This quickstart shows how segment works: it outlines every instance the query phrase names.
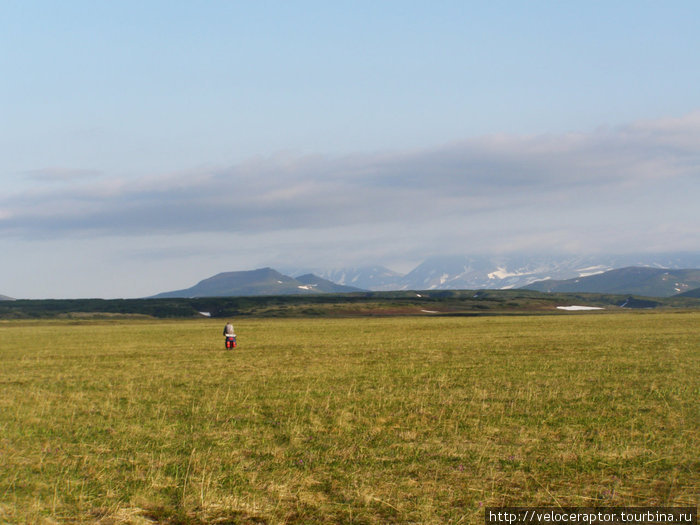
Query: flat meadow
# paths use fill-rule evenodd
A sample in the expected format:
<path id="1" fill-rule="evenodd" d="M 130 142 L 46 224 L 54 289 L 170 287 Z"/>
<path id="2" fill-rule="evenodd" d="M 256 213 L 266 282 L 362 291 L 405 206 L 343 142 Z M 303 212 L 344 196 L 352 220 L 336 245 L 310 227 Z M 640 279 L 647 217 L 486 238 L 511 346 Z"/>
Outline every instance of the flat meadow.
<path id="1" fill-rule="evenodd" d="M 698 506 L 700 502 L 700 311 L 659 313 L 584 313 L 538 316 L 348 318 L 344 319 L 233 319 L 240 347 L 226 352 L 221 334 L 226 319 L 0 321 L 0 523 L 196 524 L 393 523 L 482 523 L 486 506 Z"/>

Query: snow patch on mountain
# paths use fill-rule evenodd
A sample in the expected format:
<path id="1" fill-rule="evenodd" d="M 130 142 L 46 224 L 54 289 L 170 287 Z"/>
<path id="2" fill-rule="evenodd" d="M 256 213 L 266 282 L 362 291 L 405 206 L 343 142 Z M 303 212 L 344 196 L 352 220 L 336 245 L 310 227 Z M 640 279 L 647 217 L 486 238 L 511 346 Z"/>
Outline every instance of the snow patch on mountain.
<path id="1" fill-rule="evenodd" d="M 497 270 L 488 274 L 488 279 L 498 279 L 502 280 L 511 277 L 520 277 L 530 275 L 532 275 L 532 272 L 508 272 L 504 267 L 498 267 Z"/>
<path id="2" fill-rule="evenodd" d="M 612 269 L 612 267 L 604 265 L 598 265 L 577 269 L 578 277 L 586 277 L 594 275 L 601 274 Z"/>

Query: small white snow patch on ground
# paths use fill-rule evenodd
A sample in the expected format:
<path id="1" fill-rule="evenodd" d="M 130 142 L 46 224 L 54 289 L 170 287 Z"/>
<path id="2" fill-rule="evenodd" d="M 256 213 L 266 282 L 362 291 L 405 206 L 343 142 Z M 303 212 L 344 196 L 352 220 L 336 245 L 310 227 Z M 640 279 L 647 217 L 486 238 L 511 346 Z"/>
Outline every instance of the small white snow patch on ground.
<path id="1" fill-rule="evenodd" d="M 573 305 L 569 306 L 557 306 L 556 308 L 561 310 L 572 311 L 578 311 L 597 310 L 601 310 L 605 309 L 601 307 L 586 306 L 582 306 Z"/>
<path id="2" fill-rule="evenodd" d="M 312 290 L 313 288 L 312 286 L 308 285 L 299 285 L 298 288 L 306 290 Z"/>
<path id="3" fill-rule="evenodd" d="M 209 312 L 197 312 L 201 315 L 207 317 L 211 317 L 211 313 Z"/>
<path id="4" fill-rule="evenodd" d="M 439 313 L 441 312 L 435 311 L 422 309 L 421 312 L 434 314 Z"/>

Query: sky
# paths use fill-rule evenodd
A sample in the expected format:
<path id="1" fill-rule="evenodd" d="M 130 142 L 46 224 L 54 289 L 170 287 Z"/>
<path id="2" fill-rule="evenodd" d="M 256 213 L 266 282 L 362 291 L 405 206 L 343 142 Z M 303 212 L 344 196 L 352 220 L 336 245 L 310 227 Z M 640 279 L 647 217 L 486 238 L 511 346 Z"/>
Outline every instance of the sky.
<path id="1" fill-rule="evenodd" d="M 700 90 L 700 3 L 693 1 L 353 1 L 31 1 L 0 0 L 0 294 L 16 298 L 141 297 L 188 287 L 216 273 L 266 267 L 333 268 L 379 264 L 405 272 L 432 255 L 522 253 L 575 254 L 700 251 Z"/>

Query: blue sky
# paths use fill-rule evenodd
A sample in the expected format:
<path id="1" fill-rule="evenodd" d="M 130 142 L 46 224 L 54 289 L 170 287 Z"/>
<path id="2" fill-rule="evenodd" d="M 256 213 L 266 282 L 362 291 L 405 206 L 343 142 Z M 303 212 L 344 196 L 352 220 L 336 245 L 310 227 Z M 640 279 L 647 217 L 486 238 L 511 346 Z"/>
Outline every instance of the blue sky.
<path id="1" fill-rule="evenodd" d="M 268 266 L 330 266 L 380 264 L 404 271 L 427 256 L 448 253 L 560 252 L 579 253 L 698 250 L 700 178 L 700 35 L 697 30 L 700 4 L 692 2 L 227 2 L 20 2 L 0 1 L 0 251 L 0 294 L 16 297 L 136 297 L 188 286 L 217 272 Z"/>

